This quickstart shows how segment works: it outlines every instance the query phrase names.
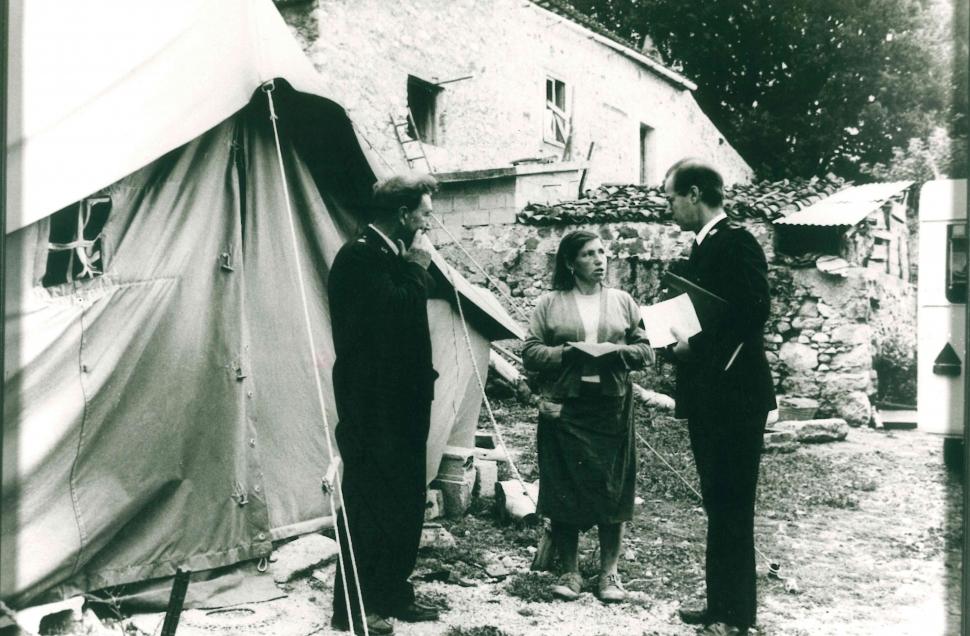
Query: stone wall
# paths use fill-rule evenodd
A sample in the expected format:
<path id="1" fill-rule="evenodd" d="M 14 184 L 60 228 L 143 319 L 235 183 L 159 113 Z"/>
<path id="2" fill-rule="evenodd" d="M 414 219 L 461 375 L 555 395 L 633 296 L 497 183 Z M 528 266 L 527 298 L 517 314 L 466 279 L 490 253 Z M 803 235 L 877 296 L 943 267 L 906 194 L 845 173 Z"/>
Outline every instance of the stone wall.
<path id="1" fill-rule="evenodd" d="M 591 33 L 570 20 L 524 0 L 450 0 L 444 3 L 437 0 L 320 0 L 280 8 L 282 13 L 331 89 L 332 98 L 345 107 L 377 152 L 398 170 L 407 167 L 389 118 L 403 118 L 407 104 L 407 76 L 442 83 L 437 108 L 438 145 L 427 150 L 436 172 L 485 169 L 509 165 L 511 160 L 542 155 L 562 157 L 567 149 L 543 142 L 547 76 L 566 82 L 568 103 L 573 125 L 572 159 L 585 159 L 590 143 L 596 141 L 586 187 L 605 182 L 640 182 L 641 124 L 651 128 L 647 157 L 649 183 L 659 184 L 665 168 L 686 154 L 707 158 L 720 167 L 728 183 L 750 181 L 753 172 L 698 107 L 690 91 L 671 83 L 629 56 L 596 40 Z"/>
<path id="2" fill-rule="evenodd" d="M 769 262 L 769 277 L 772 290 L 772 313 L 765 330 L 766 347 L 778 393 L 792 397 L 807 397 L 819 400 L 820 416 L 835 415 L 856 426 L 869 423 L 875 396 L 888 397 L 882 384 L 905 385 L 899 378 L 915 378 L 915 328 L 916 302 L 914 286 L 900 279 L 871 269 L 858 267 L 843 270 L 844 277 L 829 275 L 812 268 L 797 269 L 773 263 L 771 226 L 756 221 L 746 224 L 765 249 Z M 657 301 L 661 277 L 671 263 L 685 258 L 694 235 L 668 223 L 633 222 L 576 226 L 538 227 L 518 225 L 464 228 L 458 237 L 462 245 L 491 275 L 524 315 L 530 315 L 536 298 L 549 289 L 556 248 L 562 235 L 574 229 L 590 230 L 602 238 L 611 257 L 607 283 L 629 291 L 642 305 Z M 473 281 L 484 285 L 485 278 L 455 244 L 440 245 L 441 252 Z M 671 368 L 648 369 L 641 381 L 654 389 L 670 392 L 672 385 Z M 897 401 L 908 401 L 905 396 L 892 396 Z"/>
<path id="3" fill-rule="evenodd" d="M 434 198 L 434 208 L 447 226 L 472 226 L 514 223 L 518 212 L 531 202 L 550 204 L 576 197 L 581 174 L 576 164 L 568 162 L 557 162 L 552 164 L 524 165 L 480 171 L 470 171 L 436 174 L 440 187 Z M 444 237 L 433 235 L 435 242 L 443 241 Z"/>

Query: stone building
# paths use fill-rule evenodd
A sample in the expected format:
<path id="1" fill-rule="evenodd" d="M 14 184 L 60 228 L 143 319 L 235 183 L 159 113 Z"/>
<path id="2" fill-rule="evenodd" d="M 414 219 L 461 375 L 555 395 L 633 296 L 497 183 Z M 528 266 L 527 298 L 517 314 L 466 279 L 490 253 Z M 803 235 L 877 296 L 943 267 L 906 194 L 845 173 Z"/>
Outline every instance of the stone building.
<path id="1" fill-rule="evenodd" d="M 612 182 L 659 185 L 666 167 L 684 155 L 701 156 L 721 167 L 729 183 L 750 181 L 753 172 L 697 105 L 692 81 L 557 0 L 399 0 L 276 0 L 319 72 L 329 81 L 333 97 L 346 108 L 364 136 L 391 167 L 405 169 L 411 156 L 416 168 L 424 168 L 423 154 L 443 185 L 435 204 L 454 224 L 477 225 L 511 221 L 526 204 L 575 199 L 581 190 Z M 423 143 L 398 143 L 411 135 Z"/>

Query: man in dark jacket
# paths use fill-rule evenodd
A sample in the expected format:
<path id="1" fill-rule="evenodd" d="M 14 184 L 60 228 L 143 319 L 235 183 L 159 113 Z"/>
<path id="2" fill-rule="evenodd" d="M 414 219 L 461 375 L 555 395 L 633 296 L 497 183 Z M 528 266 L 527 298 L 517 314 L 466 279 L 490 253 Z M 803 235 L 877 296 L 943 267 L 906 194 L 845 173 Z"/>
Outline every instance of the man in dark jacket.
<path id="1" fill-rule="evenodd" d="M 699 160 L 689 159 L 676 163 L 668 172 L 664 190 L 676 223 L 684 230 L 697 233 L 686 271 L 689 280 L 727 301 L 723 312 L 712 325 L 687 340 L 677 332 L 676 416 L 687 418 L 691 445 L 700 479 L 703 502 L 708 518 L 706 565 L 707 607 L 694 610 L 683 608 L 680 616 L 687 622 L 707 625 L 703 634 L 744 634 L 756 621 L 756 583 L 753 527 L 755 496 L 764 429 L 768 413 L 776 407 L 773 383 L 763 347 L 763 327 L 769 315 L 770 302 L 766 258 L 756 239 L 743 228 L 731 224 L 723 210 L 723 179 L 716 170 Z"/>
<path id="2" fill-rule="evenodd" d="M 363 632 L 353 569 L 355 565 L 370 635 L 393 634 L 392 616 L 405 621 L 437 620 L 437 611 L 415 603 L 413 587 L 407 580 L 415 564 L 423 521 L 426 496 L 426 447 L 435 379 L 426 303 L 434 281 L 428 271 L 433 248 L 425 235 L 432 209 L 431 194 L 437 185 L 431 176 L 395 176 L 374 185 L 374 222 L 338 252 L 329 275 L 329 300 L 336 359 L 332 372 L 338 419 L 335 435 L 344 466 L 342 490 L 350 541 L 340 515 L 337 522 L 342 551 L 334 588 L 333 628 Z M 350 598 L 351 614 L 348 618 L 345 590 Z"/>

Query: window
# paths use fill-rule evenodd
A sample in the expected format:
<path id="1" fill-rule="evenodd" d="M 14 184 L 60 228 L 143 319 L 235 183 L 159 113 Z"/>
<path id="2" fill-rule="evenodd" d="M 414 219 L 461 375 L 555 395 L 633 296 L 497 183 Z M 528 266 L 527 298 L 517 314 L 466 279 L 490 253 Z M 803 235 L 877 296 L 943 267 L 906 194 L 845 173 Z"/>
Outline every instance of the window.
<path id="1" fill-rule="evenodd" d="M 567 94 L 567 88 L 565 83 L 555 78 L 547 77 L 546 82 L 546 98 L 545 119 L 544 140 L 552 143 L 565 145 L 569 137 L 569 122 Z"/>
<path id="2" fill-rule="evenodd" d="M 640 128 L 640 185 L 648 185 L 652 176 L 651 166 L 652 152 L 653 128 L 641 123 Z"/>
<path id="3" fill-rule="evenodd" d="M 102 232 L 111 208 L 111 198 L 106 196 L 98 196 L 85 199 L 60 210 L 52 215 L 49 220 L 50 226 L 47 266 L 42 282 L 45 288 L 79 280 L 96 277 L 104 273 Z"/>
<path id="4" fill-rule="evenodd" d="M 947 229 L 946 268 L 946 298 L 950 303 L 965 304 L 967 297 L 968 263 L 968 249 L 967 226 L 965 222 L 957 224 L 948 224 Z"/>
<path id="5" fill-rule="evenodd" d="M 413 76 L 409 76 L 407 86 L 407 98 L 410 117 L 408 124 L 408 133 L 412 139 L 417 139 L 426 144 L 435 145 L 439 143 L 439 136 L 437 128 L 438 99 L 443 89 L 439 86 L 427 82 Z"/>

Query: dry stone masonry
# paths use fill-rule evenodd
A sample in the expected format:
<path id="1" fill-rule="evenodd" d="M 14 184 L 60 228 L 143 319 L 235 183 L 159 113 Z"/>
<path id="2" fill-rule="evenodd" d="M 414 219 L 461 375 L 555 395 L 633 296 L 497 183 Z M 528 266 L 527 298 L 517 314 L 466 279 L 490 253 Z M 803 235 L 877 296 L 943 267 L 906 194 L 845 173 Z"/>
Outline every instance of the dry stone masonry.
<path id="1" fill-rule="evenodd" d="M 729 189 L 729 205 L 734 212 L 745 211 L 741 221 L 760 242 L 768 258 L 773 307 L 765 332 L 766 349 L 778 393 L 782 396 L 816 401 L 819 417 L 841 417 L 850 427 L 870 424 L 876 399 L 912 403 L 915 398 L 915 290 L 911 282 L 875 269 L 847 263 L 836 275 L 815 268 L 793 267 L 788 260 L 775 256 L 772 227 L 765 221 L 801 209 L 842 185 L 839 180 L 815 180 L 784 185 L 766 183 Z M 562 234 L 582 228 L 600 236 L 611 258 L 607 284 L 629 291 L 641 305 L 659 301 L 661 275 L 685 260 L 694 233 L 683 232 L 669 220 L 659 190 L 637 186 L 603 186 L 589 199 L 552 206 L 529 206 L 518 215 L 519 223 L 466 228 L 460 232 L 459 241 L 527 317 L 538 297 L 550 289 L 555 253 Z M 648 388 L 668 393 L 672 390 L 672 369 L 666 366 L 645 371 L 639 379 Z M 455 245 L 444 244 L 440 249 L 475 283 L 486 284 L 485 278 Z M 583 219 L 596 222 L 563 223 Z"/>

